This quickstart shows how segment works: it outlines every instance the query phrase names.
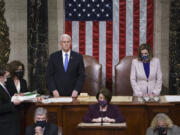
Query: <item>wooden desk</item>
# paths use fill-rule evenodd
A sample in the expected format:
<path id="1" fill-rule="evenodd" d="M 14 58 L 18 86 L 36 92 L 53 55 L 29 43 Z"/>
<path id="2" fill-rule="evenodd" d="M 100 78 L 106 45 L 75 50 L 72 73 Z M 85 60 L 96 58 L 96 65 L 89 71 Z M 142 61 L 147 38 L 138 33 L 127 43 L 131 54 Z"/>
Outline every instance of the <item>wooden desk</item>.
<path id="1" fill-rule="evenodd" d="M 145 135 L 145 134 L 147 127 L 149 127 L 153 117 L 158 113 L 161 112 L 168 114 L 175 124 L 180 125 L 180 103 L 144 103 L 122 102 L 116 103 L 111 103 L 118 105 L 123 115 L 125 116 L 127 125 L 127 135 L 135 135 L 133 134 L 141 135 Z M 56 103 L 46 104 L 28 103 L 27 106 L 25 110 L 25 126 L 29 125 L 33 123 L 33 115 L 35 108 L 41 106 L 47 108 L 48 112 L 49 112 L 48 117 L 49 121 L 58 125 L 62 127 L 63 129 L 63 133 L 66 135 L 76 135 L 78 131 L 77 128 L 78 123 L 82 122 L 82 118 L 88 109 L 89 105 L 94 103 L 84 103 L 75 102 L 71 103 Z"/>
<path id="2" fill-rule="evenodd" d="M 126 123 L 111 123 L 113 124 L 107 123 L 103 123 L 101 126 L 101 123 L 79 123 L 77 127 L 78 129 L 78 135 L 126 135 Z"/>

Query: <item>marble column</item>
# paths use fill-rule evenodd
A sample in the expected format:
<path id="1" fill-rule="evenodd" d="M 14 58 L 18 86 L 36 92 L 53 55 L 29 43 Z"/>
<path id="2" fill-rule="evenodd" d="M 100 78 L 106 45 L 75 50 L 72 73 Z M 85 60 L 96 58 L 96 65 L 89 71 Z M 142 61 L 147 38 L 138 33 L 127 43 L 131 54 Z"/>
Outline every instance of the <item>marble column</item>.
<path id="1" fill-rule="evenodd" d="M 154 56 L 159 58 L 160 60 L 162 73 L 163 75 L 162 81 L 163 81 L 162 91 L 161 94 L 168 94 L 169 92 L 169 23 L 170 5 L 170 0 L 155 0 L 154 3 L 155 4 L 154 11 L 154 46 L 153 48 Z"/>
<path id="2" fill-rule="evenodd" d="M 169 73 L 170 94 L 180 94 L 180 1 L 175 0 L 171 0 L 170 13 L 170 34 L 169 38 L 170 38 L 169 56 L 170 54 L 169 58 L 170 74 Z"/>
<path id="3" fill-rule="evenodd" d="M 5 4 L 4 0 L 0 0 L 0 65 L 3 65 L 7 63 L 9 59 L 10 49 L 9 31 L 9 27 L 7 25 L 6 20 L 4 16 L 5 8 Z"/>
<path id="4" fill-rule="evenodd" d="M 37 90 L 41 93 L 45 93 L 46 91 L 45 73 L 48 61 L 48 4 L 47 0 L 29 0 L 27 1 L 28 9 L 28 55 L 28 65 L 30 88 L 32 90 L 39 89 Z"/>

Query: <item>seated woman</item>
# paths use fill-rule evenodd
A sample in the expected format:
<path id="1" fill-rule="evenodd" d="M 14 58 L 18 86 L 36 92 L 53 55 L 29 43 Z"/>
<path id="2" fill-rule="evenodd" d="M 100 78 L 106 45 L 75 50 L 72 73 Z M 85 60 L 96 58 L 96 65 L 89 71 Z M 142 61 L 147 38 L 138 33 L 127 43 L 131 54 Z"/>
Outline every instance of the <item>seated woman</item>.
<path id="1" fill-rule="evenodd" d="M 130 75 L 130 79 L 131 85 L 133 89 L 133 95 L 136 96 L 140 97 L 147 96 L 159 96 L 159 95 L 161 91 L 162 83 L 162 74 L 161 69 L 160 62 L 158 58 L 154 58 L 153 55 L 151 48 L 148 44 L 141 44 L 138 50 L 138 57 L 137 59 L 133 59 L 132 62 Z"/>
<path id="2" fill-rule="evenodd" d="M 173 124 L 172 120 L 165 114 L 164 113 L 160 113 L 156 115 L 153 119 L 151 123 L 151 126 L 147 129 L 146 134 L 147 135 L 180 135 L 180 127 L 177 126 Z"/>
<path id="3" fill-rule="evenodd" d="M 125 119 L 123 115 L 121 114 L 119 109 L 118 106 L 110 104 L 111 99 L 112 97 L 111 93 L 108 89 L 104 88 L 103 88 L 97 93 L 96 98 L 98 101 L 98 103 L 90 106 L 87 112 L 83 118 L 83 122 L 87 123 L 91 123 L 94 122 L 99 123 L 103 122 L 107 123 L 111 122 L 112 123 L 118 123 L 125 122 Z"/>
<path id="4" fill-rule="evenodd" d="M 17 94 L 23 93 L 28 91 L 26 80 L 23 79 L 24 73 L 24 65 L 19 61 L 13 61 L 9 63 L 9 67 L 10 75 L 11 77 L 7 79 L 6 86 L 11 96 L 12 96 L 16 93 Z"/>

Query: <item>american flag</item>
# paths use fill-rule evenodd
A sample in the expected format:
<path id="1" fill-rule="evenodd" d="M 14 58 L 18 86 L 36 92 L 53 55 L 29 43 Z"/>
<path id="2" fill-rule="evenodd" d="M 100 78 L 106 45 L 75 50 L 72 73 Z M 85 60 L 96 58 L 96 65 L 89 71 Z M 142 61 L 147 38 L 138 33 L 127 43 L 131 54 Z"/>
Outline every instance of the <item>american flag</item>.
<path id="1" fill-rule="evenodd" d="M 137 55 L 138 47 L 141 43 L 149 43 L 153 48 L 153 22 L 154 0 L 65 0 L 65 33 L 71 35 L 72 39 L 72 50 L 79 52 L 79 53 L 94 56 L 102 65 L 102 79 L 103 85 L 111 89 L 113 88 L 114 78 L 115 74 L 114 70 L 115 66 L 124 56 L 128 56 Z"/>

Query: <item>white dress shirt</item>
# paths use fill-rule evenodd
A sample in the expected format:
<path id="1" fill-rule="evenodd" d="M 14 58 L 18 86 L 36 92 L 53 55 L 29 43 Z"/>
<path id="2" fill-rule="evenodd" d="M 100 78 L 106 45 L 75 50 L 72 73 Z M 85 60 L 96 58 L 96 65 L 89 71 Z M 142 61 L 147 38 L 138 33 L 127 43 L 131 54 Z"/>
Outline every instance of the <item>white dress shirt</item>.
<path id="1" fill-rule="evenodd" d="M 17 91 L 17 93 L 20 93 L 20 80 L 19 80 L 16 87 Z"/>

